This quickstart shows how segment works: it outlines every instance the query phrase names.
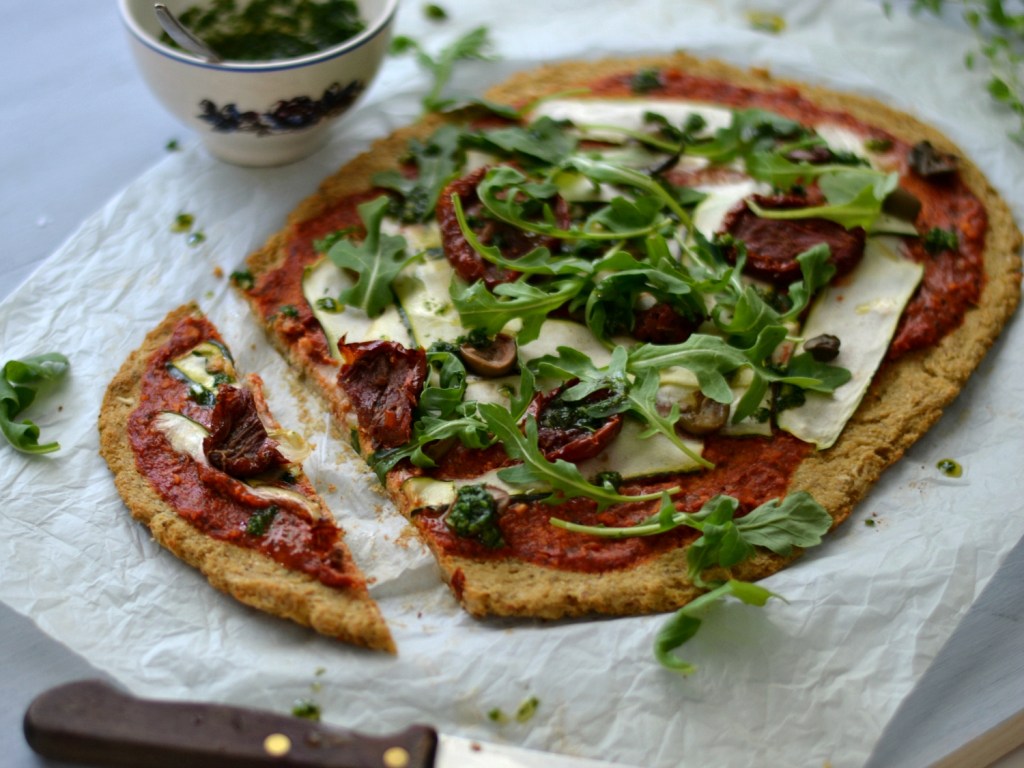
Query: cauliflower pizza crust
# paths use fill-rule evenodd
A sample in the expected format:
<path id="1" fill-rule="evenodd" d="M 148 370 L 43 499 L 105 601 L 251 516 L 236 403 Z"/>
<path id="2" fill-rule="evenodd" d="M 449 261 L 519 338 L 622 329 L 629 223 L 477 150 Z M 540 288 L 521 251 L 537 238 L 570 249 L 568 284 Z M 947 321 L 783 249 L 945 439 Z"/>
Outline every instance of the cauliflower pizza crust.
<path id="1" fill-rule="evenodd" d="M 858 337 L 841 338 L 838 358 L 803 348 L 818 305 L 786 318 L 801 274 L 757 276 L 738 292 L 749 289 L 775 309 L 790 333 L 743 379 L 738 366 L 727 384 L 733 388 L 733 405 L 766 380 L 762 406 L 717 426 L 718 433 L 683 435 L 712 468 L 694 465 L 644 478 L 641 471 L 603 488 L 628 495 L 671 491 L 675 509 L 694 513 L 716 492 L 739 499 L 739 517 L 770 499 L 806 492 L 827 512 L 825 529 L 839 525 L 888 468 L 940 417 L 994 341 L 1018 304 L 1020 235 L 1004 202 L 965 154 L 936 130 L 906 114 L 869 99 L 684 56 L 559 63 L 513 77 L 487 94 L 487 100 L 548 116 L 547 129 L 565 119 L 590 132 L 588 147 L 613 148 L 596 163 L 551 161 L 585 177 L 592 196 L 558 177 L 557 189 L 515 186 L 516 194 L 536 194 L 544 211 L 534 219 L 541 234 L 573 229 L 572 214 L 563 211 L 592 205 L 632 171 L 672 182 L 674 202 L 636 181 L 664 209 L 648 216 L 698 221 L 712 207 L 685 192 L 697 190 L 709 201 L 729 183 L 742 190 L 705 233 L 711 252 L 750 265 L 774 249 L 754 234 L 746 241 L 741 219 L 756 227 L 751 200 L 763 211 L 850 203 L 838 187 L 866 169 L 892 183 L 882 194 L 859 187 L 856 192 L 887 207 L 870 221 L 843 222 L 835 239 L 825 239 L 838 276 L 820 290 L 840 306 L 860 266 L 843 267 L 837 258 L 851 236 L 855 252 L 876 249 L 874 259 L 906 283 L 902 297 L 866 301 L 861 315 L 876 310 L 878 304 L 898 305 L 889 330 L 863 333 L 883 339 L 877 360 L 836 428 L 801 415 L 810 401 L 826 411 L 843 398 L 843 377 L 804 392 L 794 407 L 782 393 L 806 384 L 789 384 L 799 355 L 820 382 L 852 358 Z M 397 344 L 387 311 L 376 306 L 359 317 L 350 280 L 339 283 L 320 275 L 328 259 L 358 273 L 361 245 L 372 239 L 378 266 L 402 256 L 387 244 L 402 236 L 407 255 L 424 254 L 401 267 L 415 270 L 417 287 L 454 265 L 460 278 L 450 295 L 466 301 L 475 274 L 501 299 L 494 286 L 517 281 L 508 264 L 496 273 L 481 256 L 488 249 L 502 251 L 492 225 L 473 223 L 479 213 L 485 219 L 513 198 L 514 179 L 490 198 L 491 214 L 474 209 L 496 166 L 538 182 L 556 179 L 529 175 L 538 164 L 536 151 L 502 138 L 511 155 L 495 159 L 497 134 L 468 142 L 484 159 L 470 160 L 469 167 L 447 171 L 422 150 L 443 130 L 469 119 L 477 134 L 515 125 L 508 115 L 478 112 L 426 117 L 382 140 L 324 181 L 316 193 L 296 207 L 285 227 L 247 260 L 247 271 L 235 279 L 272 341 L 343 426 L 341 432 L 376 467 L 397 507 L 412 523 L 438 559 L 445 581 L 471 614 L 546 618 L 592 614 L 636 614 L 677 609 L 725 576 L 752 581 L 781 569 L 801 551 L 801 546 L 757 547 L 744 558 L 724 558 L 695 574 L 688 556 L 699 534 L 683 527 L 650 537 L 615 540 L 551 527 L 546 518 L 571 519 L 585 526 L 619 527 L 651 521 L 659 512 L 659 501 L 607 505 L 506 481 L 489 542 L 480 533 L 456 534 L 445 521 L 464 484 L 489 484 L 500 472 L 523 462 L 506 444 L 473 448 L 448 439 L 405 450 L 426 429 L 421 397 L 455 343 L 426 318 L 420 288 L 393 286 L 412 340 Z M 614 326 L 609 310 L 600 316 L 607 344 L 567 343 L 585 355 L 625 336 L 629 374 L 623 387 L 635 386 L 645 371 L 637 346 L 682 348 L 706 332 L 718 338 L 737 313 L 688 317 L 672 289 L 643 291 L 627 319 Z M 594 100 L 616 102 L 591 122 L 604 123 L 624 102 L 644 102 L 646 111 L 669 110 L 673 101 L 699 104 L 700 120 L 678 118 L 655 150 L 629 134 L 582 127 L 591 113 L 574 103 Z M 710 170 L 664 148 L 667 141 L 720 150 L 730 127 L 745 142 L 746 174 L 735 157 L 723 159 Z M 392 223 L 413 202 L 412 180 L 431 172 L 447 172 L 437 211 L 415 223 Z M 780 149 L 792 127 L 774 119 L 751 118 L 756 135 L 744 136 L 737 112 L 763 110 L 786 121 L 813 122 L 828 149 L 812 141 Z M 550 463 L 567 454 L 578 469 L 622 470 L 629 447 L 601 465 L 601 446 L 580 457 L 558 451 L 546 451 Z M 568 258 L 583 253 L 559 236 L 536 237 L 509 258 L 539 247 Z M 455 263 L 451 233 L 477 237 L 463 274 Z M 684 384 L 686 410 L 714 398 L 703 382 Z M 540 410 L 581 379 L 569 376 L 542 395 Z M 887 210 L 896 186 L 912 200 L 910 212 Z M 588 424 L 580 445 L 592 443 L 614 415 Z M 795 164 L 807 175 L 779 182 L 778 162 Z M 765 158 L 777 164 L 759 172 L 762 186 L 742 187 Z M 372 221 L 368 207 L 385 195 L 392 206 Z M 829 182 L 812 183 L 818 170 L 845 164 Z M 564 310 L 555 320 L 579 321 L 582 304 Z M 590 402 L 608 403 L 608 390 L 590 388 Z M 877 248 L 863 243 L 889 243 L 889 257 L 877 258 Z M 761 129 L 768 136 L 767 154 L 756 155 Z M 642 454 L 637 428 L 625 438 Z M 423 358 L 424 347 L 436 351 L 436 367 Z M 444 301 L 449 283 L 429 301 Z M 864 372 L 851 363 L 852 383 Z M 645 240 L 664 236 L 655 226 Z M 911 168 L 912 154 L 927 156 Z"/>
<path id="2" fill-rule="evenodd" d="M 203 573 L 212 585 L 253 608 L 288 619 L 345 642 L 394 653 L 395 648 L 390 632 L 345 544 L 343 533 L 301 469 L 302 439 L 278 427 L 263 400 L 260 379 L 254 375 L 239 379 L 220 335 L 194 304 L 173 310 L 129 357 L 107 389 L 99 421 L 101 453 L 114 475 L 116 486 L 134 518 L 147 526 L 157 542 Z M 217 444 L 204 446 L 203 440 L 223 426 Z M 258 435 L 258 445 L 244 445 L 245 433 Z"/>

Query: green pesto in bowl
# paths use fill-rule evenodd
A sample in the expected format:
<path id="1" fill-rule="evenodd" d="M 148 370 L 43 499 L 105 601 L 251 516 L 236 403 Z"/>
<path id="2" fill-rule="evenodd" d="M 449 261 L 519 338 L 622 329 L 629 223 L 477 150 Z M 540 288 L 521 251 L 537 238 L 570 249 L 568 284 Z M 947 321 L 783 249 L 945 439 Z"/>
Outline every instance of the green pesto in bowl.
<path id="1" fill-rule="evenodd" d="M 179 15 L 179 20 L 226 61 L 265 61 L 296 58 L 325 50 L 353 38 L 365 29 L 366 25 L 354 0 L 253 0 L 248 3 L 240 3 L 235 0 L 214 0 L 209 5 L 190 7 Z M 164 44 L 181 49 L 165 33 L 160 39 Z"/>

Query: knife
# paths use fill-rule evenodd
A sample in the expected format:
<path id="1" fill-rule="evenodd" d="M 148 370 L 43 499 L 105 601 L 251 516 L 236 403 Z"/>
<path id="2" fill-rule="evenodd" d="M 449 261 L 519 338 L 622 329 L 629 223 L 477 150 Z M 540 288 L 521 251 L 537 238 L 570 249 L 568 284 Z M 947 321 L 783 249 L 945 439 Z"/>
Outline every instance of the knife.
<path id="1" fill-rule="evenodd" d="M 30 703 L 24 718 L 24 734 L 31 748 L 44 757 L 74 763 L 115 768 L 181 768 L 260 768 L 264 766 L 295 768 L 526 768 L 613 768 L 610 763 L 488 743 L 441 734 L 430 726 L 416 725 L 386 736 L 370 736 L 295 717 L 272 712 L 212 703 L 163 701 L 134 697 L 101 680 L 76 681 L 45 691 Z"/>
<path id="2" fill-rule="evenodd" d="M 1024 538 L 1016 544 L 907 698 L 902 702 L 886 728 L 864 768 L 979 768 L 990 765 L 1024 742 Z"/>

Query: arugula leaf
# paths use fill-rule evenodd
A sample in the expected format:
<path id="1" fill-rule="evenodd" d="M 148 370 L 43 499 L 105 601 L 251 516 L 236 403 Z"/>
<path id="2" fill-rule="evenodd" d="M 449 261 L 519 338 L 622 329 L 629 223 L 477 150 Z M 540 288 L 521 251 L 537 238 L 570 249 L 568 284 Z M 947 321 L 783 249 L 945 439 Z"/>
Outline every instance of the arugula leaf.
<path id="1" fill-rule="evenodd" d="M 442 93 L 451 78 L 454 66 L 460 60 L 490 60 L 494 58 L 485 52 L 490 45 L 489 30 L 483 25 L 470 31 L 443 48 L 434 57 L 429 53 L 415 40 L 406 36 L 398 36 L 391 42 L 391 54 L 398 55 L 411 51 L 415 52 L 417 62 L 433 76 L 434 82 L 431 89 L 422 101 L 425 110 L 429 112 L 440 111 L 453 104 L 455 100 L 442 98 Z"/>
<path id="2" fill-rule="evenodd" d="M 479 198 L 490 213 L 499 219 L 526 231 L 566 240 L 621 240 L 644 236 L 655 231 L 667 222 L 658 213 L 663 206 L 661 199 L 651 196 L 629 200 L 618 196 L 587 218 L 582 227 L 564 229 L 554 224 L 554 217 L 546 202 L 558 191 L 553 184 L 538 185 L 517 169 L 507 166 L 499 166 L 489 170 L 477 188 Z M 542 209 L 543 217 L 531 216 L 529 212 L 537 207 Z"/>
<path id="3" fill-rule="evenodd" d="M 866 169 L 849 169 L 820 177 L 819 186 L 829 203 L 824 205 L 785 209 L 766 209 L 751 200 L 746 201 L 748 205 L 759 217 L 779 220 L 809 218 L 822 218 L 836 222 L 847 228 L 861 227 L 868 230 L 880 214 L 885 198 L 898 186 L 898 174 L 894 172 L 886 174 Z"/>
<path id="4" fill-rule="evenodd" d="M 796 319 L 804 310 L 816 292 L 828 284 L 836 272 L 835 266 L 828 261 L 831 255 L 831 250 L 827 244 L 821 242 L 795 257 L 800 266 L 802 274 L 802 280 L 793 283 L 789 286 L 788 293 L 789 298 L 792 303 L 790 309 L 784 313 L 780 319 L 784 321 Z"/>
<path id="5" fill-rule="evenodd" d="M 531 362 L 540 377 L 577 382 L 563 394 L 570 401 L 580 400 L 599 390 L 608 389 L 622 393 L 623 397 L 614 412 L 627 413 L 640 420 L 647 428 L 639 437 L 643 439 L 659 433 L 696 463 L 710 469 L 712 464 L 694 451 L 676 432 L 675 424 L 679 417 L 678 404 L 667 414 L 662 413 L 657 399 L 660 378 L 658 369 L 649 369 L 634 376 L 627 374 L 630 354 L 624 347 L 618 346 L 613 349 L 609 365 L 599 369 L 583 352 L 567 347 L 559 347 L 557 356 L 546 355 Z"/>
<path id="6" fill-rule="evenodd" d="M 807 548 L 820 544 L 824 535 L 832 526 L 832 519 L 828 512 L 807 493 L 800 491 L 786 496 L 781 501 L 774 499 L 766 502 L 736 521 L 737 528 L 750 545 L 764 547 L 782 556 L 791 556 L 793 547 Z"/>
<path id="7" fill-rule="evenodd" d="M 779 189 L 786 191 L 797 185 L 807 185 L 822 177 L 850 170 L 851 162 L 812 163 L 804 161 L 794 161 L 777 151 L 752 152 L 746 159 L 745 167 L 749 175 L 758 180 L 766 182 Z"/>
<path id="8" fill-rule="evenodd" d="M 661 664 L 668 669 L 689 675 L 696 670 L 695 666 L 679 658 L 674 652 L 694 636 L 702 624 L 703 615 L 707 608 L 727 597 L 732 596 L 749 605 L 763 607 L 771 597 L 782 598 L 778 595 L 756 584 L 735 580 L 729 580 L 720 586 L 701 595 L 680 609 L 664 624 L 656 637 L 654 645 L 654 655 Z"/>
<path id="9" fill-rule="evenodd" d="M 695 514 L 677 510 L 665 497 L 658 513 L 634 525 L 622 527 L 586 526 L 552 518 L 550 522 L 557 527 L 602 538 L 617 539 L 658 535 L 686 525 L 705 534 L 693 544 L 700 552 L 692 564 L 696 573 L 716 564 L 727 567 L 743 560 L 734 558 L 734 552 L 760 546 L 783 556 L 790 556 L 794 547 L 805 548 L 818 545 L 833 523 L 830 514 L 805 491 L 797 491 L 780 500 L 772 499 L 737 519 L 738 501 L 729 495 L 718 495 L 709 500 Z M 720 551 L 724 537 L 723 530 L 731 525 L 734 530 L 729 536 L 723 561 Z"/>
<path id="10" fill-rule="evenodd" d="M 658 535 L 684 525 L 700 531 L 702 535 L 687 547 L 688 576 L 695 585 L 704 587 L 703 571 L 712 567 L 730 568 L 750 558 L 758 545 L 783 556 L 791 556 L 794 547 L 804 548 L 817 545 L 833 523 L 828 512 L 804 490 L 787 495 L 782 501 L 774 499 L 764 503 L 743 517 L 735 518 L 739 503 L 735 498 L 727 495 L 718 495 L 707 501 L 697 513 L 677 511 L 666 496 L 658 513 L 632 526 L 618 527 L 586 526 L 551 517 L 550 523 L 566 530 L 602 538 L 617 539 Z"/>
<path id="11" fill-rule="evenodd" d="M 680 205 L 672 194 L 654 179 L 642 172 L 601 158 L 577 154 L 566 159 L 562 165 L 565 170 L 576 170 L 595 182 L 625 186 L 639 189 L 659 200 L 688 228 L 692 228 L 689 213 Z"/>
<path id="12" fill-rule="evenodd" d="M 656 371 L 669 367 L 678 366 L 686 368 L 696 375 L 701 390 L 704 395 L 720 403 L 731 403 L 732 393 L 726 376 L 751 363 L 743 351 L 732 346 L 722 339 L 704 334 L 693 334 L 685 342 L 669 345 L 641 344 L 629 352 L 629 371 L 638 374 L 652 370 Z"/>
<path id="13" fill-rule="evenodd" d="M 652 500 L 660 497 L 661 493 L 629 495 L 618 494 L 606 486 L 592 484 L 585 479 L 574 464 L 560 459 L 549 461 L 538 448 L 536 420 L 531 416 L 526 417 L 524 426 L 525 432 L 521 431 L 515 418 L 508 410 L 495 403 L 479 403 L 478 411 L 490 430 L 501 443 L 510 457 L 523 463 L 500 470 L 498 474 L 501 479 L 514 485 L 521 485 L 536 489 L 553 490 L 547 501 L 555 502 L 578 497 L 589 498 L 597 502 L 599 509 L 613 504 Z"/>
<path id="14" fill-rule="evenodd" d="M 59 449 L 59 442 L 39 444 L 40 428 L 30 420 L 15 421 L 16 417 L 33 403 L 42 390 L 63 377 L 69 369 L 69 360 L 61 353 L 47 353 L 21 359 L 10 360 L 3 366 L 3 375 L 0 379 L 0 430 L 12 447 L 21 452 L 32 454 L 41 454 L 53 452 Z"/>
<path id="15" fill-rule="evenodd" d="M 517 336 L 518 343 L 525 344 L 537 338 L 541 327 L 548 314 L 563 305 L 580 291 L 580 280 L 572 278 L 561 279 L 541 285 L 533 285 L 524 278 L 511 282 L 497 285 L 492 293 L 481 280 L 469 285 L 453 281 L 450 287 L 451 298 L 464 326 L 468 328 L 480 328 L 490 337 L 501 331 L 509 323 L 518 319 L 522 321 L 522 327 Z"/>
<path id="16" fill-rule="evenodd" d="M 548 166 L 558 165 L 576 149 L 577 140 L 565 130 L 563 124 L 548 117 L 544 116 L 525 126 L 520 125 L 487 129 L 467 134 L 466 142 L 489 152 L 510 155 Z"/>
<path id="17" fill-rule="evenodd" d="M 703 157 L 715 164 L 724 164 L 738 158 L 745 158 L 755 153 L 773 149 L 784 139 L 791 142 L 806 139 L 811 133 L 797 122 L 768 111 L 756 109 L 734 110 L 730 125 L 717 130 L 713 139 L 687 144 L 686 153 Z"/>
<path id="18" fill-rule="evenodd" d="M 429 378 L 420 395 L 419 408 L 427 412 L 436 412 L 442 419 L 453 415 L 463 400 L 467 384 L 467 372 L 461 358 L 455 353 L 447 349 L 442 349 L 435 345 L 426 352 L 428 364 L 438 370 L 438 384 L 433 384 Z"/>
<path id="19" fill-rule="evenodd" d="M 407 256 L 405 252 L 406 244 L 404 237 L 397 235 L 388 235 L 381 232 L 381 224 L 389 206 L 388 197 L 382 196 L 358 206 L 358 211 L 366 229 L 366 238 L 358 245 L 346 239 L 338 240 L 329 250 L 327 255 L 338 267 L 354 271 L 358 276 L 356 283 L 343 291 L 338 298 L 342 304 L 356 306 L 364 310 L 369 317 L 377 317 L 394 301 L 391 283 L 415 255 Z"/>
<path id="20" fill-rule="evenodd" d="M 458 174 L 462 164 L 463 155 L 460 143 L 462 134 L 460 129 L 450 124 L 445 124 L 436 130 L 424 143 L 415 138 L 409 142 L 408 151 L 411 160 L 416 166 L 417 172 L 411 179 L 395 169 L 375 174 L 371 180 L 377 186 L 397 192 L 403 199 L 401 203 L 392 205 L 392 211 L 401 221 L 411 223 L 428 221 L 434 214 L 440 192 Z"/>

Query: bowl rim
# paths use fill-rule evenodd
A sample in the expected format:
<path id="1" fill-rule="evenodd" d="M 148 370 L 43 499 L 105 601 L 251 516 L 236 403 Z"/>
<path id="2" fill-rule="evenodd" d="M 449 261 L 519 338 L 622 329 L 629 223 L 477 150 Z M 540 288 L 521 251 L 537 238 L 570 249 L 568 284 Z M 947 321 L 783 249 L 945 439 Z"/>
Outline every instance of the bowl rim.
<path id="1" fill-rule="evenodd" d="M 339 44 L 315 53 L 288 59 L 275 59 L 267 61 L 236 61 L 208 62 L 181 50 L 165 45 L 142 28 L 132 10 L 133 0 L 118 0 L 118 6 L 121 17 L 130 34 L 137 42 L 157 54 L 184 64 L 218 71 L 248 73 L 280 71 L 311 66 L 342 56 L 369 43 L 381 34 L 387 31 L 397 11 L 399 0 L 383 0 L 383 6 L 375 21 L 356 36 Z"/>

